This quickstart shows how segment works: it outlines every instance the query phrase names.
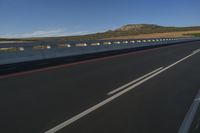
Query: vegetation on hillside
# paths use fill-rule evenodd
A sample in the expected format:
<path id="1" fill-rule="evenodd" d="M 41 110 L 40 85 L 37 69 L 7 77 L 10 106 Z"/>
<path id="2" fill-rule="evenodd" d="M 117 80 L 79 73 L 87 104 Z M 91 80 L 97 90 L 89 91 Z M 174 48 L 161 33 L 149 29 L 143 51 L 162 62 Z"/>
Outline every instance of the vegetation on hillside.
<path id="1" fill-rule="evenodd" d="M 13 38 L 15 39 L 9 38 L 0 38 L 0 41 L 31 41 L 31 39 L 21 39 Z"/>
<path id="2" fill-rule="evenodd" d="M 187 35 L 196 37 L 200 37 L 200 33 L 197 33 L 193 34 L 184 34 Z"/>

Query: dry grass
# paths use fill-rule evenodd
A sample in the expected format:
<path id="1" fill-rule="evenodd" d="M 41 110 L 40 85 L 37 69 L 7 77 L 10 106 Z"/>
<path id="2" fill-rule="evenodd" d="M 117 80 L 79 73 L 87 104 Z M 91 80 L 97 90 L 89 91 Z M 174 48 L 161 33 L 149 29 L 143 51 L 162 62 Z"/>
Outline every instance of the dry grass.
<path id="1" fill-rule="evenodd" d="M 140 39 L 145 38 L 164 38 L 179 37 L 190 37 L 185 35 L 185 34 L 189 34 L 200 33 L 200 30 L 195 30 L 197 31 L 190 31 L 174 32 L 158 33 L 147 34 L 135 35 L 123 36 L 119 37 L 115 37 L 103 39 L 103 40 L 118 39 L 135 39 L 142 38 Z"/>

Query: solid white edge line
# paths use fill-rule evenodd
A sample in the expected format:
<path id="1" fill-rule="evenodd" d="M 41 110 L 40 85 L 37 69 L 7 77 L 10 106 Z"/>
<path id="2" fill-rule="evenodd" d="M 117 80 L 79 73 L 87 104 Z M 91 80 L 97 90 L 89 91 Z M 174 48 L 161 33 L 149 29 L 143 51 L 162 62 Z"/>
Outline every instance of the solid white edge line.
<path id="1" fill-rule="evenodd" d="M 145 75 L 138 78 L 120 87 L 116 89 L 111 91 L 108 93 L 107 94 L 107 95 L 111 95 L 122 90 L 123 89 L 124 89 L 129 86 L 147 77 L 150 75 L 151 75 L 156 72 L 164 68 L 162 67 L 159 68 L 147 74 L 145 74 Z"/>
<path id="2" fill-rule="evenodd" d="M 189 131 L 194 118 L 200 102 L 199 98 L 200 100 L 200 90 L 199 90 L 196 96 L 196 97 L 193 102 L 189 109 L 189 110 L 186 115 L 182 123 L 180 128 L 179 129 L 178 133 L 188 133 Z"/>
<path id="3" fill-rule="evenodd" d="M 200 51 L 193 53 L 183 58 L 176 62 L 161 70 L 146 78 L 127 88 L 121 91 L 110 97 L 99 103 L 88 109 L 73 117 L 60 124 L 45 132 L 46 133 L 54 133 L 73 123 L 83 117 L 94 111 L 99 108 L 115 99 L 120 96 L 131 90 L 136 87 L 145 82 L 156 76 L 172 67 L 186 59 L 196 54 Z"/>

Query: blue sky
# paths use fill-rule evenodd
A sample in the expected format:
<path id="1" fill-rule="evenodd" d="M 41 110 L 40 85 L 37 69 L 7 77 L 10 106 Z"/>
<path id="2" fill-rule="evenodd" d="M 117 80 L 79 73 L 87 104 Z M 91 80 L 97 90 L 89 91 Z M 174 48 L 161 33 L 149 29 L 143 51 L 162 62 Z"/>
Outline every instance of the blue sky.
<path id="1" fill-rule="evenodd" d="M 200 25 L 200 0 L 0 0 L 0 37 L 26 37 L 49 36 L 72 35 L 85 34 L 104 31 L 117 28 L 125 24 L 131 24 L 146 23 L 157 24 L 167 26 L 191 26 Z"/>

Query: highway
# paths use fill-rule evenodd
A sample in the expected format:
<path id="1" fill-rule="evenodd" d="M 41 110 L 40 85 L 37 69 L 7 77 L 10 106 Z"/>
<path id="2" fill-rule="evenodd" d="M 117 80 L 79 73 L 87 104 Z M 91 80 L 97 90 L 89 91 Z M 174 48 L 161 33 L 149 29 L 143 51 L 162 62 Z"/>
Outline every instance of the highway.
<path id="1" fill-rule="evenodd" d="M 94 59 L 40 69 L 0 76 L 0 132 L 5 133 L 98 133 L 177 133 L 179 130 L 194 100 L 199 101 L 198 93 L 200 89 L 200 41 L 162 47 L 126 53 L 124 54 Z M 200 133 L 200 118 L 199 113 L 195 113 L 195 118 L 189 131 L 193 133 Z M 200 112 L 198 105 L 197 112 Z"/>

